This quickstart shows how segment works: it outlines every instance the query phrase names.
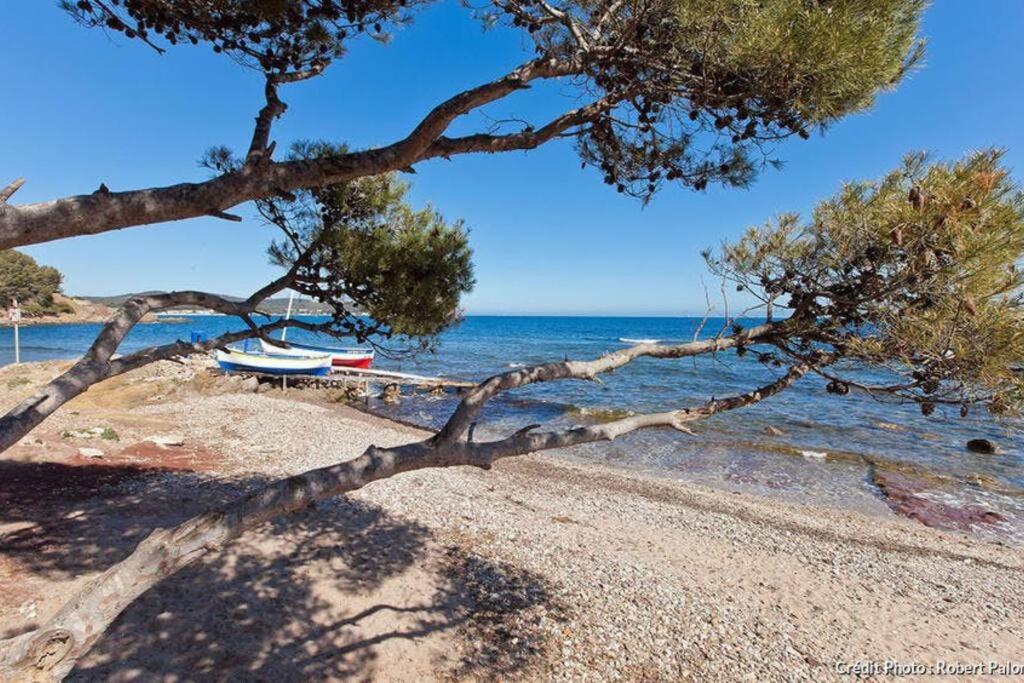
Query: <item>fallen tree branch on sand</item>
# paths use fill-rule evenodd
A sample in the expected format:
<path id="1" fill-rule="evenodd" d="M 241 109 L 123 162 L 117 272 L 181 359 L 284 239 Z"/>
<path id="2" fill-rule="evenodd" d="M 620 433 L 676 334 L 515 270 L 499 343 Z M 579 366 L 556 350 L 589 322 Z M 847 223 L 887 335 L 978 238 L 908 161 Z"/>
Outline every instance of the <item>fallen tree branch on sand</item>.
<path id="1" fill-rule="evenodd" d="M 767 325 L 741 334 L 675 346 L 639 345 L 587 362 L 565 361 L 509 371 L 486 380 L 468 392 L 441 432 L 425 440 L 392 448 L 371 447 L 355 459 L 283 479 L 235 503 L 191 519 L 174 528 L 155 530 L 125 559 L 93 579 L 40 628 L 0 642 L 0 675 L 6 679 L 59 680 L 67 675 L 126 607 L 153 586 L 259 524 L 325 499 L 361 488 L 372 482 L 412 470 L 469 465 L 486 469 L 501 458 L 613 439 L 637 430 L 664 426 L 688 432 L 687 425 L 719 413 L 752 405 L 784 390 L 808 371 L 807 364 L 795 364 L 768 384 L 746 393 L 711 400 L 700 406 L 659 413 L 636 415 L 606 423 L 553 431 L 520 430 L 505 438 L 477 443 L 466 438 L 476 416 L 489 400 L 503 392 L 538 382 L 558 380 L 588 380 L 641 358 L 680 358 L 734 348 L 737 344 L 767 342 L 776 332 L 775 326 Z"/>

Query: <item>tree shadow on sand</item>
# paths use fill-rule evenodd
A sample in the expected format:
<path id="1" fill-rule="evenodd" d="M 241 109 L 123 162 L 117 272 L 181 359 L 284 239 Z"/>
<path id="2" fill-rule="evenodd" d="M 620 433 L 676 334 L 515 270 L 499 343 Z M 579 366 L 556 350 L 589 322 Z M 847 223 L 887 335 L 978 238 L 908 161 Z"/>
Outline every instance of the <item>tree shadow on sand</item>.
<path id="1" fill-rule="evenodd" d="M 396 673 L 381 657 L 425 657 L 423 642 L 433 646 L 429 667 L 439 677 L 517 677 L 541 667 L 551 643 L 541 625 L 547 617 L 561 618 L 562 610 L 542 578 L 506 564 L 496 563 L 454 546 L 439 546 L 425 526 L 391 515 L 370 504 L 341 497 L 257 529 L 206 560 L 186 568 L 140 598 L 124 612 L 71 676 L 71 680 L 230 680 L 369 679 Z M 0 539 L 0 557 L 18 564 L 20 571 L 60 580 L 88 571 L 98 571 L 124 557 L 151 528 L 173 524 L 263 482 L 255 479 L 229 483 L 186 473 L 128 467 L 6 463 L 0 464 L 0 522 L 34 523 Z"/>
<path id="2" fill-rule="evenodd" d="M 202 509 L 228 500 L 242 492 L 242 485 L 213 480 L 191 472 L 113 464 L 73 465 L 54 462 L 0 461 L 0 523 L 18 525 L 18 529 L 0 536 L 0 556 L 19 565 L 21 569 L 56 580 L 66 579 L 105 568 L 121 559 L 153 528 L 180 522 Z"/>

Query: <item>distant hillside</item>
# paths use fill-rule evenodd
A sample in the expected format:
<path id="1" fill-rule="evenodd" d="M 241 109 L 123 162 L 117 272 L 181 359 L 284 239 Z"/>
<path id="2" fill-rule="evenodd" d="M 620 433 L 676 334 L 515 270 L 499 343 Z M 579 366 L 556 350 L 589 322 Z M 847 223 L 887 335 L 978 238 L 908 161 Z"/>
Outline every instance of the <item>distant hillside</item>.
<path id="1" fill-rule="evenodd" d="M 157 291 L 147 291 L 135 293 L 107 296 L 90 296 L 76 295 L 77 299 L 114 308 L 120 307 L 128 299 L 133 296 L 155 294 L 162 293 Z"/>
<path id="2" fill-rule="evenodd" d="M 114 308 L 120 307 L 128 299 L 134 296 L 162 293 L 157 290 L 108 296 L 79 296 L 75 298 Z M 293 314 L 322 315 L 329 313 L 328 307 L 318 302 L 303 298 L 296 298 L 293 303 Z M 284 315 L 288 305 L 288 297 L 280 297 L 266 300 L 261 306 L 261 310 L 274 315 Z M 244 298 L 227 295 L 217 295 L 231 301 L 240 301 Z M 171 311 L 182 310 L 190 310 L 190 307 L 176 307 L 165 310 Z"/>
<path id="3" fill-rule="evenodd" d="M 112 308 L 102 304 L 69 297 L 57 293 L 52 296 L 56 307 L 56 312 L 50 312 L 23 317 L 21 325 L 85 323 L 99 323 L 106 322 L 114 312 Z M 141 322 L 152 322 L 156 319 L 152 316 L 146 316 Z"/>
<path id="4" fill-rule="evenodd" d="M 327 315 L 330 311 L 329 307 L 319 302 L 310 299 L 300 298 L 296 298 L 293 302 L 293 314 L 320 315 Z M 261 309 L 274 315 L 284 315 L 287 309 L 288 303 L 288 297 L 270 298 L 261 305 Z"/>

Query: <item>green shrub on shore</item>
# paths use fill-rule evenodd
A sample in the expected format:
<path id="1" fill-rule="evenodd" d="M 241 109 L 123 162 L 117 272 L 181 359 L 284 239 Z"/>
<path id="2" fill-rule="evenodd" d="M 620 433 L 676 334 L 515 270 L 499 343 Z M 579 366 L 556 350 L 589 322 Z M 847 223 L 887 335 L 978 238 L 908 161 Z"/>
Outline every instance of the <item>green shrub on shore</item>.
<path id="1" fill-rule="evenodd" d="M 80 439 L 98 438 L 103 440 L 112 441 L 119 441 L 120 438 L 116 431 L 108 426 L 104 427 L 96 427 L 83 429 L 65 430 L 61 432 L 61 439 L 71 439 L 75 438 Z"/>

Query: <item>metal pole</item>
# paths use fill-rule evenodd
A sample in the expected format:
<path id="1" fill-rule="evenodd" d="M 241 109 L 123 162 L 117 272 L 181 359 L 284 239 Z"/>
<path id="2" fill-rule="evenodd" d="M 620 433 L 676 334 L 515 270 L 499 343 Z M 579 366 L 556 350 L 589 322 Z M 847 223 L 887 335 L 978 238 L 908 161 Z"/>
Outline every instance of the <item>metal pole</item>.
<path id="1" fill-rule="evenodd" d="M 20 359 L 19 325 L 21 317 L 21 313 L 18 301 L 16 298 L 12 298 L 12 305 L 9 311 L 9 319 L 13 326 L 14 330 L 15 364 L 20 364 Z"/>
<path id="2" fill-rule="evenodd" d="M 292 306 L 294 297 L 294 291 L 291 291 L 289 297 L 285 319 L 286 321 L 290 320 L 292 310 Z M 280 339 L 285 342 L 287 330 L 287 326 L 282 329 Z"/>

